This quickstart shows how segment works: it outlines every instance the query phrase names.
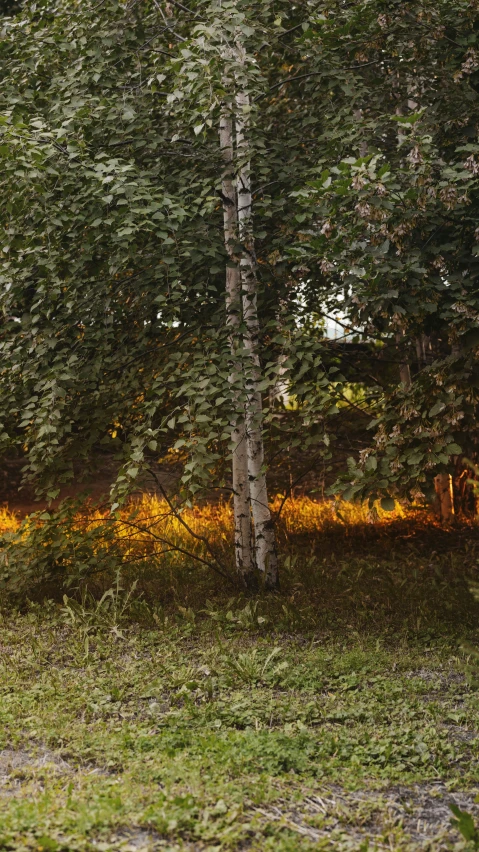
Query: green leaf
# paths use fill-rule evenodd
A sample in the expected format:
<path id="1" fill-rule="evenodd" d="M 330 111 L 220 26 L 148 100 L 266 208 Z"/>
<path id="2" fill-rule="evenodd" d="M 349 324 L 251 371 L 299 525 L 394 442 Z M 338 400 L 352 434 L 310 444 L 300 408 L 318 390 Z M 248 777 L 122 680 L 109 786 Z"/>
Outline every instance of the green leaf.
<path id="1" fill-rule="evenodd" d="M 429 417 L 433 417 L 440 413 L 446 408 L 446 404 L 443 401 L 439 400 L 429 411 L 428 415 Z"/>
<path id="2" fill-rule="evenodd" d="M 446 452 L 450 455 L 462 455 L 462 448 L 456 443 L 454 442 L 446 446 Z"/>
<path id="3" fill-rule="evenodd" d="M 389 497 L 385 497 L 381 499 L 380 504 L 382 509 L 387 512 L 391 512 L 395 510 L 395 501 L 393 498 Z"/>
<path id="4" fill-rule="evenodd" d="M 414 450 L 407 455 L 407 464 L 413 466 L 420 464 L 425 457 L 425 453 L 419 450 Z"/>
<path id="5" fill-rule="evenodd" d="M 57 852 L 60 848 L 60 844 L 54 839 L 48 836 L 40 835 L 35 838 L 35 848 L 41 850 L 45 850 L 45 852 Z"/>
<path id="6" fill-rule="evenodd" d="M 451 824 L 458 829 L 466 841 L 472 841 L 476 844 L 479 839 L 479 833 L 476 828 L 474 821 L 471 815 L 464 811 L 461 811 L 457 805 L 450 803 L 449 806 L 456 819 L 451 819 Z"/>

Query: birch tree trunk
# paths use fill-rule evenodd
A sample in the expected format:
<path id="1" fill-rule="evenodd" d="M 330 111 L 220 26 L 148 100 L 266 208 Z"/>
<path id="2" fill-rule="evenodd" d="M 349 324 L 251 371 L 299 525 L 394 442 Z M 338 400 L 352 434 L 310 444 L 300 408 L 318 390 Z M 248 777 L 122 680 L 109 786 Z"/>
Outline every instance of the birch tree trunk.
<path id="1" fill-rule="evenodd" d="M 220 119 L 220 147 L 225 167 L 222 179 L 222 186 L 225 246 L 229 259 L 226 271 L 226 320 L 229 331 L 229 338 L 231 357 L 230 383 L 233 388 L 233 396 L 240 388 L 240 397 L 244 386 L 242 363 L 238 351 L 241 346 L 240 332 L 242 307 L 241 302 L 241 280 L 239 264 L 237 259 L 238 231 L 237 200 L 234 178 L 234 157 L 233 124 L 231 116 L 224 111 Z M 251 586 L 254 582 L 255 574 L 252 550 L 250 493 L 248 477 L 247 450 L 245 414 L 244 410 L 236 411 L 231 423 L 233 500 L 234 511 L 235 559 L 237 570 L 246 585 Z"/>
<path id="2" fill-rule="evenodd" d="M 454 514 L 453 487 L 452 482 L 452 475 L 445 473 L 437 474 L 434 480 L 436 495 L 436 505 L 439 518 L 445 523 L 452 521 Z"/>
<path id="3" fill-rule="evenodd" d="M 237 201 L 238 229 L 241 246 L 240 272 L 241 276 L 244 332 L 244 348 L 247 353 L 246 364 L 246 428 L 249 488 L 254 527 L 255 560 L 257 569 L 262 573 L 265 587 L 271 589 L 278 586 L 278 570 L 274 527 L 269 507 L 266 477 L 264 466 L 263 421 L 262 399 L 260 384 L 262 378 L 259 354 L 259 324 L 257 304 L 257 281 L 252 209 L 250 150 L 247 129 L 250 101 L 248 93 L 238 92 L 236 100 Z M 241 47 L 238 52 L 241 61 Z"/>

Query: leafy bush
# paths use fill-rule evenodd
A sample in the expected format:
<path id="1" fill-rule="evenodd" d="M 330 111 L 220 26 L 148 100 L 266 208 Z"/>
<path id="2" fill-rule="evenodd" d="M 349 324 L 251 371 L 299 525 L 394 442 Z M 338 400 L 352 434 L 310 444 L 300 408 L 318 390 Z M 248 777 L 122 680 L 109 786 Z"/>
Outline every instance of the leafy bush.
<path id="1" fill-rule="evenodd" d="M 78 584 L 96 573 L 115 570 L 122 562 L 122 555 L 113 524 L 93 522 L 91 516 L 81 511 L 79 502 L 65 501 L 56 512 L 37 512 L 30 515 L 15 529 L 3 533 L 0 539 L 0 587 L 5 593 L 18 596 L 44 591 L 62 590 Z"/>

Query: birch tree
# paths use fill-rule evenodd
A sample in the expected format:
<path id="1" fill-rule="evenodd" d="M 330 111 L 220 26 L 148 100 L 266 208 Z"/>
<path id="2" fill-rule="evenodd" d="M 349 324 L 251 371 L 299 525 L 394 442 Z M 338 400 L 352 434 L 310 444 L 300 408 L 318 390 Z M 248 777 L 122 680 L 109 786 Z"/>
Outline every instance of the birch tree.
<path id="1" fill-rule="evenodd" d="M 234 499 L 236 566 L 248 585 L 254 585 L 255 577 L 254 570 L 258 571 L 266 588 L 275 588 L 278 583 L 277 561 L 274 529 L 268 501 L 263 439 L 262 375 L 260 357 L 260 326 L 258 312 L 256 265 L 251 177 L 251 156 L 248 129 L 251 104 L 247 89 L 247 56 L 238 38 L 231 54 L 239 71 L 235 78 L 227 77 L 236 89 L 230 96 L 231 114 L 223 107 L 220 118 L 220 143 L 225 169 L 222 182 L 225 244 L 229 260 L 226 271 L 226 307 L 232 362 L 231 385 L 239 389 L 240 399 L 244 398 L 243 408 L 236 414 L 232 429 L 232 476 Z M 238 358 L 239 350 L 244 354 Z"/>
<path id="2" fill-rule="evenodd" d="M 275 169 L 280 150 L 268 164 L 256 145 L 263 131 L 246 113 L 267 85 L 254 55 L 271 22 L 269 4 L 225 3 L 193 4 L 191 11 L 148 4 L 140 11 L 114 2 L 72 9 L 58 0 L 54 19 L 42 8 L 30 22 L 29 9 L 23 12 L 33 33 L 20 47 L 14 22 L 2 42 L 2 188 L 11 201 L 2 224 L 3 267 L 2 309 L 8 318 L 2 343 L 1 396 L 9 401 L 0 436 L 3 448 L 26 448 L 25 473 L 50 497 L 57 496 L 61 483 L 77 475 L 79 458 L 86 473 L 97 441 L 116 452 L 119 472 L 112 484 L 112 506 L 126 497 L 150 461 L 168 452 L 182 456 L 181 499 L 191 502 L 208 487 L 232 487 L 235 519 L 235 562 L 245 585 L 277 586 L 276 557 L 266 483 L 264 439 L 266 425 L 262 401 L 276 381 L 279 342 L 266 348 L 262 331 L 277 314 L 277 292 L 260 317 L 258 296 L 266 287 L 258 278 L 252 204 L 253 168 Z M 275 288 L 290 276 L 287 265 L 275 272 Z M 71 44 L 68 63 L 58 44 Z M 234 48 L 226 62 L 224 52 L 225 39 Z M 229 88 L 225 90 L 225 65 L 229 65 Z M 277 236 L 265 251 L 276 251 Z M 66 71 L 74 65 L 78 73 L 70 77 Z M 258 29 L 257 13 L 266 15 Z M 218 227 L 222 207 L 222 240 Z"/>
<path id="3" fill-rule="evenodd" d="M 268 501 L 268 492 L 264 462 L 262 394 L 261 389 L 262 376 L 260 358 L 260 328 L 258 310 L 256 267 L 250 151 L 248 136 L 248 128 L 251 105 L 248 93 L 240 88 L 236 96 L 236 139 L 238 164 L 237 177 L 237 199 L 239 234 L 241 249 L 240 267 L 244 326 L 244 345 L 247 357 L 246 396 L 246 424 L 248 476 L 254 531 L 256 566 L 263 576 L 267 587 L 274 588 L 278 582 L 277 560 L 274 529 Z M 244 50 L 239 43 L 237 50 L 240 68 L 244 70 L 245 64 Z"/>
<path id="4" fill-rule="evenodd" d="M 220 145 L 225 167 L 222 182 L 222 195 L 224 215 L 224 233 L 228 262 L 226 268 L 226 320 L 229 331 L 231 362 L 231 370 L 230 381 L 233 388 L 243 397 L 243 368 L 239 351 L 241 347 L 241 276 L 238 258 L 238 222 L 237 199 L 234 171 L 235 160 L 234 155 L 233 122 L 231 115 L 224 108 L 220 120 Z M 248 451 L 246 433 L 245 404 L 234 413 L 231 430 L 232 456 L 232 479 L 234 514 L 235 554 L 236 569 L 248 586 L 254 582 L 254 561 L 252 552 L 250 491 L 248 473 Z"/>
<path id="5" fill-rule="evenodd" d="M 112 506 L 126 498 L 150 464 L 173 458 L 181 469 L 179 500 L 192 503 L 214 488 L 235 496 L 235 567 L 246 585 L 258 576 L 274 587 L 277 577 L 265 469 L 291 445 L 311 464 L 334 453 L 334 431 L 327 425 L 348 402 L 341 350 L 322 338 L 323 318 L 341 302 L 350 326 L 379 345 L 363 340 L 360 403 L 350 410 L 377 425 L 375 442 L 345 474 L 352 496 L 387 497 L 407 493 L 446 468 L 452 456 L 469 453 L 477 415 L 477 190 L 478 186 L 476 12 L 457 0 L 406 2 L 386 14 L 382 0 L 354 3 L 292 4 L 286 0 L 241 0 L 125 3 L 24 4 L 16 19 L 3 18 L 0 45 L 0 150 L 1 226 L 0 451 L 22 457 L 26 474 L 52 498 L 63 483 L 94 466 L 97 449 L 114 454 L 118 475 L 112 478 Z M 420 67 L 420 110 L 412 112 L 408 88 Z M 414 362 L 415 341 L 424 334 L 429 342 L 427 363 Z M 270 404 L 279 381 L 295 404 L 287 408 Z M 412 377 L 399 382 L 399 369 L 407 359 Z M 468 43 L 445 36 L 452 26 Z M 405 124 L 399 145 L 397 121 Z"/>

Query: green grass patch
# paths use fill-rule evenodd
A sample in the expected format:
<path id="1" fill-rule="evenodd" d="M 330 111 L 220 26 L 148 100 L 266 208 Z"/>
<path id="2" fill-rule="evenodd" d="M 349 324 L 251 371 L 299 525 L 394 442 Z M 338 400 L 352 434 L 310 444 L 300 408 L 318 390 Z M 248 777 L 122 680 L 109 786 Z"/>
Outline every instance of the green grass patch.
<path id="1" fill-rule="evenodd" d="M 244 607 L 213 611 L 213 616 L 172 615 L 164 629 L 129 623 L 109 625 L 79 608 L 73 624 L 71 613 L 53 604 L 3 616 L 0 653 L 0 849 L 280 849 L 415 849 L 405 814 L 393 820 L 390 800 L 395 791 L 408 790 L 416 805 L 422 795 L 446 808 L 464 790 L 473 806 L 479 767 L 479 701 L 458 670 L 457 641 L 450 635 L 435 636 L 396 632 L 382 639 L 367 632 L 286 634 L 273 631 L 270 622 L 245 624 Z M 457 829 L 450 835 L 443 821 L 433 825 L 439 851 L 446 835 L 459 840 Z"/>
<path id="2" fill-rule="evenodd" d="M 423 850 L 475 849 L 479 762 L 479 697 L 470 678 L 478 664 L 465 648 L 478 648 L 479 607 L 468 587 L 478 579 L 476 527 L 470 524 L 442 530 L 424 521 L 400 518 L 384 524 L 346 523 L 333 518 L 315 536 L 316 508 L 312 503 L 289 515 L 281 533 L 282 591 L 276 595 L 248 597 L 228 588 L 207 568 L 184 561 L 125 565 L 116 579 L 108 569 L 62 599 L 64 588 L 48 587 L 54 600 L 4 605 L 0 626 L 0 850 L 171 850 L 345 850 Z M 211 509 L 210 530 L 218 549 L 223 539 L 222 514 Z"/>

